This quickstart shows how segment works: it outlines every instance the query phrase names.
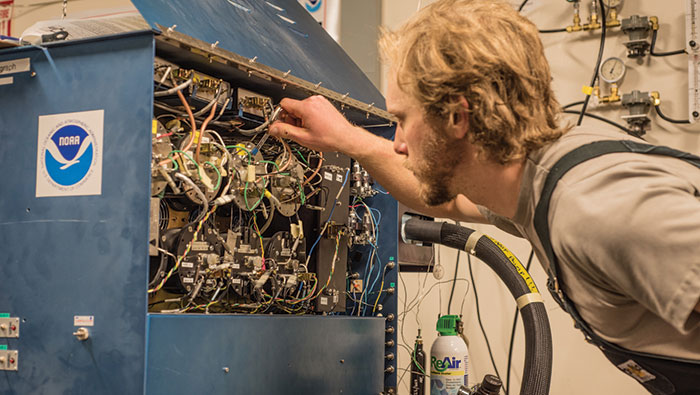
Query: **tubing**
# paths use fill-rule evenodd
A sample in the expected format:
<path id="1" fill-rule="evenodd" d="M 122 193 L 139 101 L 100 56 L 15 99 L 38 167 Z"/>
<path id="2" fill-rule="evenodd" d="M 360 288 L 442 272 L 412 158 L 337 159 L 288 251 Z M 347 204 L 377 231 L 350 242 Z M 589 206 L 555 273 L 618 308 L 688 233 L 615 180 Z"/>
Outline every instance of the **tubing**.
<path id="1" fill-rule="evenodd" d="M 544 304 L 540 302 L 532 302 L 523 306 L 520 311 L 522 317 L 526 341 L 524 369 L 520 395 L 545 395 L 549 393 L 552 364 L 552 342 L 549 322 Z M 516 300 L 524 295 L 533 293 L 534 283 L 525 280 L 530 278 L 521 264 L 516 265 L 506 254 L 510 254 L 507 249 L 491 239 L 481 234 L 472 250 L 467 251 L 483 261 L 498 275 Z M 466 250 L 467 243 L 474 230 L 456 225 L 440 222 L 427 221 L 413 218 L 406 220 L 402 228 L 402 234 L 406 239 L 440 244 L 460 250 Z"/>

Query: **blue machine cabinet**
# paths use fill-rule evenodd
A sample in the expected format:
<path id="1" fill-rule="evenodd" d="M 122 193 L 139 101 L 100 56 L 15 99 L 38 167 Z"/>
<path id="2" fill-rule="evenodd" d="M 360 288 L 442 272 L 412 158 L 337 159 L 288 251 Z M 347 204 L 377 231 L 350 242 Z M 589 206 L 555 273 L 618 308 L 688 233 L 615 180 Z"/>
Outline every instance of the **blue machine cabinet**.
<path id="1" fill-rule="evenodd" d="M 0 51 L 0 62 L 29 60 L 30 71 L 11 74 L 11 82 L 0 85 L 0 168 L 5 169 L 0 195 L 0 316 L 19 317 L 19 337 L 0 337 L 0 351 L 17 350 L 17 370 L 0 370 L 0 394 L 231 394 L 235 393 L 326 394 L 334 393 L 375 394 L 396 390 L 396 372 L 384 370 L 396 361 L 385 361 L 385 353 L 396 353 L 396 331 L 386 334 L 386 327 L 396 327 L 397 321 L 387 322 L 386 315 L 396 316 L 396 293 L 382 296 L 383 317 L 246 315 L 148 314 L 147 309 L 148 255 L 151 158 L 151 123 L 153 115 L 153 63 L 156 52 L 168 53 L 174 49 L 157 33 L 149 31 L 53 44 L 47 49 L 24 47 Z M 38 159 L 44 149 L 37 133 L 41 116 L 103 110 L 102 177 L 100 193 L 87 196 L 37 197 Z M 397 246 L 396 201 L 380 194 L 367 202 L 382 211 L 379 257 L 384 264 L 395 259 Z M 324 76 L 338 92 L 351 87 L 361 98 L 375 101 L 378 108 L 384 102 L 368 80 L 357 81 L 357 70 L 353 69 L 339 77 Z M 307 40 L 297 30 L 320 34 L 311 17 L 294 14 L 300 25 L 289 31 L 293 40 Z M 351 119 L 377 122 L 377 112 L 357 115 L 357 104 Z M 367 251 L 349 264 L 363 275 Z M 310 93 L 306 84 L 288 90 L 291 97 L 303 97 Z M 89 340 L 79 342 L 74 334 L 79 326 L 88 328 Z M 397 288 L 397 268 L 386 273 L 385 283 Z M 387 137 L 394 131 L 389 127 L 375 129 Z M 296 1 L 277 1 L 293 11 Z M 314 73 L 309 68 L 301 73 L 306 80 Z M 344 57 L 336 70 L 349 67 Z M 291 57 L 303 64 L 303 53 Z M 197 62 L 185 54 L 181 61 Z M 341 96 L 321 88 L 320 93 Z M 394 340 L 394 345 L 386 348 L 385 341 Z"/>

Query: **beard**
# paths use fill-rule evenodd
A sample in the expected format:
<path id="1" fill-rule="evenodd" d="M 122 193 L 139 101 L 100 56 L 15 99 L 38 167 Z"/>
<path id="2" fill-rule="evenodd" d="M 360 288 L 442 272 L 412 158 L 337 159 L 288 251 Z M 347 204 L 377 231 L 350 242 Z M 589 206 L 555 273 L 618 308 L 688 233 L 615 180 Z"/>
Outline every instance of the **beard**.
<path id="1" fill-rule="evenodd" d="M 416 163 L 405 162 L 404 166 L 410 170 L 416 177 L 420 185 L 420 189 L 419 194 L 422 201 L 429 206 L 437 206 L 448 202 L 456 198 L 456 193 L 452 191 L 451 185 L 453 181 L 455 170 L 462 160 L 464 154 L 461 149 L 448 141 L 443 137 L 431 130 L 431 135 L 424 145 L 423 154 L 423 158 L 419 158 Z"/>

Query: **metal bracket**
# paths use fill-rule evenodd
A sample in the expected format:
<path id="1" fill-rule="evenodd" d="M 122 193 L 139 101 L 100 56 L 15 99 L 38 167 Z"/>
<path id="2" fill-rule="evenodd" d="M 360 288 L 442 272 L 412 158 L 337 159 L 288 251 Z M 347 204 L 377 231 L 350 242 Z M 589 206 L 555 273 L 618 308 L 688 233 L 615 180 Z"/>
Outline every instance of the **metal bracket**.
<path id="1" fill-rule="evenodd" d="M 0 320 L 0 338 L 18 338 L 19 336 L 20 322 L 19 318 L 15 317 L 2 317 Z"/>
<path id="2" fill-rule="evenodd" d="M 6 350 L 0 349 L 0 371 L 18 371 L 18 350 Z"/>

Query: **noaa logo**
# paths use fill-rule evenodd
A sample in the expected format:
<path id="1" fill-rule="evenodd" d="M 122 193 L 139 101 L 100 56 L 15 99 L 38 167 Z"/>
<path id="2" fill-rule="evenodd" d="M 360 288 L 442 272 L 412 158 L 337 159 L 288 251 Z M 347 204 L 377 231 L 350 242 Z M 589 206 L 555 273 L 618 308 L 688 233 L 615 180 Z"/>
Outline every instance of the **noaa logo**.
<path id="1" fill-rule="evenodd" d="M 39 117 L 39 137 L 37 149 L 37 197 L 54 196 L 73 196 L 101 194 L 102 165 L 101 150 L 103 135 L 103 128 L 104 110 L 96 110 L 77 113 L 49 115 Z"/>
<path id="2" fill-rule="evenodd" d="M 86 130 L 78 125 L 67 125 L 62 127 L 53 133 L 46 144 L 45 155 L 45 162 L 46 170 L 51 180 L 60 185 L 65 186 L 71 186 L 76 184 L 85 178 L 91 168 L 94 156 L 94 151 L 92 139 Z"/>
<path id="3" fill-rule="evenodd" d="M 312 13 L 318 11 L 322 5 L 323 0 L 306 0 L 305 3 L 305 7 L 308 11 Z"/>

